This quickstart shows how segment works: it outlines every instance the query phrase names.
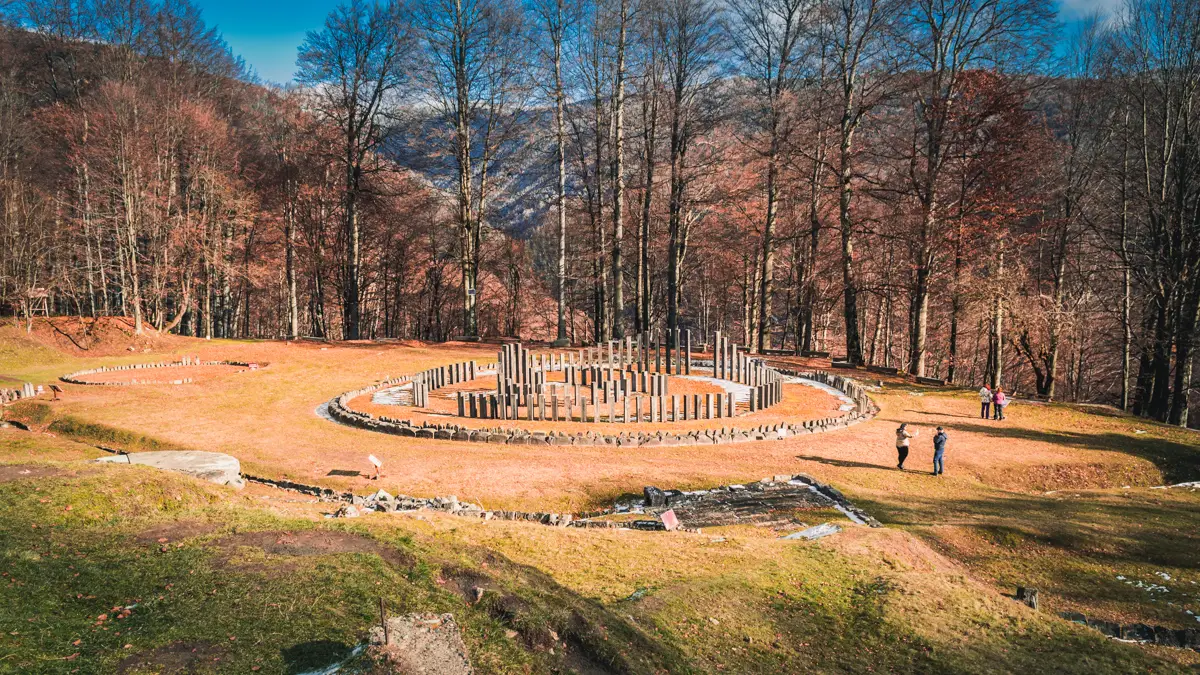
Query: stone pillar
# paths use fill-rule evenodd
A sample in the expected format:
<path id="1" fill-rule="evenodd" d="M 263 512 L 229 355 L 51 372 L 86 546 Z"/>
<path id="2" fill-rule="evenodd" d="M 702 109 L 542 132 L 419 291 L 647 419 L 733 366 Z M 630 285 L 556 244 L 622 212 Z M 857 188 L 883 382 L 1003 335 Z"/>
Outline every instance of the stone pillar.
<path id="1" fill-rule="evenodd" d="M 721 359 L 720 352 L 721 332 L 716 330 L 713 341 L 713 378 L 720 378 L 721 373 L 720 368 Z"/>
<path id="2" fill-rule="evenodd" d="M 626 396 L 622 398 L 623 416 L 623 423 L 629 423 L 632 421 L 630 417 L 630 397 Z"/>
<path id="3" fill-rule="evenodd" d="M 713 419 L 713 395 L 710 393 L 705 393 L 705 408 L 704 419 Z"/>
<path id="4" fill-rule="evenodd" d="M 581 422 L 588 422 L 588 403 L 587 399 L 580 400 L 581 414 L 580 418 Z"/>
<path id="5" fill-rule="evenodd" d="M 692 357 L 692 336 L 691 331 L 689 328 L 686 332 L 685 347 L 685 351 L 684 374 L 689 375 L 691 374 Z"/>
<path id="6" fill-rule="evenodd" d="M 727 417 L 735 417 L 736 413 L 736 404 L 734 396 L 731 395 L 727 397 Z"/>
<path id="7" fill-rule="evenodd" d="M 460 391 L 456 394 L 457 404 L 457 413 L 459 417 L 465 417 L 465 407 L 464 393 Z"/>
<path id="8" fill-rule="evenodd" d="M 552 403 L 552 419 L 555 423 L 559 421 L 559 400 L 557 394 L 553 394 L 551 399 Z"/>

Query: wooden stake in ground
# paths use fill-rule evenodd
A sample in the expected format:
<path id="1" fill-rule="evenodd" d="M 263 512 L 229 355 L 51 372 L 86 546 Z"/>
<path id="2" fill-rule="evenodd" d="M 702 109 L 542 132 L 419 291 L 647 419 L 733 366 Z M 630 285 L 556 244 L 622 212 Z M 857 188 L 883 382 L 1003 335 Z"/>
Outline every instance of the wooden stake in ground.
<path id="1" fill-rule="evenodd" d="M 382 629 L 383 631 L 383 643 L 386 648 L 390 641 L 389 629 L 385 606 L 385 602 L 382 596 L 379 599 L 379 605 Z"/>

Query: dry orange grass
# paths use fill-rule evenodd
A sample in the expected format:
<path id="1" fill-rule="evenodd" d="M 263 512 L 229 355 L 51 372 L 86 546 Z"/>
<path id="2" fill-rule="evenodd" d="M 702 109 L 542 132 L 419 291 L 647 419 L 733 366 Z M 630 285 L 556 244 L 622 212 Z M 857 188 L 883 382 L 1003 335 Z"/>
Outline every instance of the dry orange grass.
<path id="1" fill-rule="evenodd" d="M 890 384 L 874 396 L 883 408 L 878 419 L 843 430 L 776 441 L 732 445 L 640 448 L 505 446 L 408 439 L 344 427 L 318 417 L 314 409 L 339 393 L 388 377 L 467 359 L 494 360 L 496 345 L 393 343 L 354 343 L 201 341 L 176 338 L 160 350 L 121 360 L 157 361 L 186 354 L 204 358 L 270 362 L 268 369 L 233 374 L 190 386 L 112 387 L 67 387 L 66 400 L 54 404 L 60 412 L 138 432 L 185 446 L 237 455 L 247 472 L 360 491 L 376 488 L 416 495 L 456 494 L 494 508 L 580 509 L 606 503 L 617 494 L 639 491 L 644 484 L 685 488 L 754 480 L 779 473 L 805 472 L 836 483 L 863 499 L 964 497 L 983 488 L 1041 492 L 1063 486 L 1149 485 L 1163 482 L 1163 462 L 1154 455 L 1166 447 L 1195 448 L 1193 433 L 1143 423 L 1126 417 L 1082 414 L 1062 407 L 1014 403 L 1005 422 L 980 421 L 974 395 L 897 388 Z M 944 424 L 951 438 L 947 455 L 948 475 L 940 479 L 895 469 L 894 428 L 903 420 L 920 429 L 908 466 L 923 470 L 930 464 L 932 427 Z M 784 403 L 761 413 L 755 424 L 831 415 L 837 400 L 809 387 L 788 385 Z M 328 475 L 335 470 L 367 470 L 368 453 L 383 460 L 382 480 Z M 66 356 L 58 367 L 63 373 L 113 361 Z M 378 406 L 384 414 L 397 412 L 395 406 Z M 534 428 L 547 429 L 552 423 L 533 423 Z"/>
<path id="2" fill-rule="evenodd" d="M 384 378 L 465 359 L 494 360 L 495 345 L 351 344 L 203 341 L 175 338 L 148 346 L 151 351 L 93 357 L 43 345 L 0 354 L 0 372 L 14 379 L 45 377 L 112 362 L 157 361 L 180 355 L 271 362 L 270 368 L 218 378 L 188 387 L 67 387 L 66 400 L 52 404 L 57 412 L 141 433 L 184 446 L 235 454 L 248 472 L 364 492 L 381 487 L 393 493 L 458 496 L 494 508 L 573 510 L 607 503 L 616 495 L 650 485 L 685 488 L 754 480 L 773 474 L 804 472 L 835 485 L 890 527 L 884 532 L 849 531 L 818 545 L 866 560 L 883 575 L 901 574 L 913 593 L 895 602 L 918 623 L 928 622 L 927 607 L 909 607 L 921 597 L 932 597 L 944 578 L 965 576 L 1010 594 L 1017 583 L 1039 586 L 1048 612 L 1073 609 L 1108 618 L 1178 625 L 1193 619 L 1116 579 L 1117 575 L 1154 581 L 1156 572 L 1168 572 L 1180 588 L 1199 582 L 1200 495 L 1138 488 L 1200 476 L 1200 442 L 1195 432 L 1151 423 L 1101 409 L 1014 402 L 1004 422 L 979 420 L 975 393 L 913 387 L 891 377 L 873 396 L 883 409 L 876 419 L 844 430 L 777 441 L 723 446 L 628 448 L 487 445 L 406 439 L 340 426 L 316 416 L 315 408 L 335 395 Z M 642 562 L 614 556 L 624 538 L 639 541 L 645 535 L 539 529 L 509 537 L 515 525 L 466 527 L 449 521 L 431 530 L 470 531 L 469 541 L 496 547 L 520 561 L 553 569 L 556 576 L 599 598 L 616 599 L 651 580 Z M 754 560 L 786 555 L 772 538 L 736 534 L 719 546 L 742 549 Z M 904 474 L 895 468 L 894 429 L 903 421 L 920 431 Z M 932 429 L 939 424 L 948 430 L 947 476 L 929 476 Z M 384 460 L 382 480 L 328 475 L 334 469 L 365 470 L 368 453 Z M 682 565 L 705 565 L 714 543 L 698 537 Z M 57 442 L 54 458 L 85 456 L 79 445 Z M 646 569 L 661 568 L 660 547 L 646 547 Z M 0 343 L 8 348 L 25 342 L 2 329 Z M 788 387 L 789 395 L 821 394 L 807 387 Z M 1003 610 L 1011 601 L 995 595 L 985 601 Z M 949 641 L 961 626 L 937 624 Z M 16 450 L 22 458 L 35 459 L 33 446 Z M 740 562 L 731 554 L 712 573 Z M 980 600 L 973 591 L 962 598 L 968 608 Z M 578 563 L 608 556 L 612 565 Z"/>

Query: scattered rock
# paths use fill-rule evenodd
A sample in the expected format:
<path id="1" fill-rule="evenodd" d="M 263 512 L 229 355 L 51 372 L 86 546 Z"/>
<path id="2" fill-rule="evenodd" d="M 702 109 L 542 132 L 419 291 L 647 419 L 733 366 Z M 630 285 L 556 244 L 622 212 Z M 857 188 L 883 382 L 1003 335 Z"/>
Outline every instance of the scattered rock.
<path id="1" fill-rule="evenodd" d="M 235 457 L 221 453 L 197 451 L 154 451 L 115 455 L 99 458 L 97 462 L 124 464 L 136 464 L 185 473 L 221 485 L 228 485 L 239 489 L 245 486 L 241 477 L 240 464 Z"/>
<path id="2" fill-rule="evenodd" d="M 388 619 L 386 644 L 383 629 L 380 625 L 370 631 L 370 642 L 381 647 L 381 655 L 395 665 L 395 672 L 417 675 L 471 675 L 473 671 L 460 630 L 451 614 L 432 614 L 416 613 Z"/>
<path id="3" fill-rule="evenodd" d="M 665 492 L 658 488 L 653 486 L 644 486 L 645 505 L 652 507 L 662 507 L 667 505 L 667 497 Z"/>
<path id="4" fill-rule="evenodd" d="M 1015 599 L 1033 609 L 1037 611 L 1039 604 L 1039 599 L 1038 588 L 1018 587 L 1016 591 Z"/>

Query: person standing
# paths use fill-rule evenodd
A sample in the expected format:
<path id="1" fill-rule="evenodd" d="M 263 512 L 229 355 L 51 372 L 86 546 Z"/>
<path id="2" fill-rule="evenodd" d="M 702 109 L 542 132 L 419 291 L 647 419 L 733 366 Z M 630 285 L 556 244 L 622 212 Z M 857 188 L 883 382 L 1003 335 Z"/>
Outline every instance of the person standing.
<path id="1" fill-rule="evenodd" d="M 934 450 L 933 463 L 933 476 L 941 476 L 944 472 L 944 454 L 948 436 L 944 431 L 943 427 L 939 426 L 933 439 Z"/>
<path id="2" fill-rule="evenodd" d="M 979 391 L 979 396 L 981 404 L 981 418 L 987 420 L 990 416 L 990 411 L 993 395 L 992 391 L 986 383 Z"/>
<path id="3" fill-rule="evenodd" d="M 898 456 L 898 468 L 904 471 L 904 463 L 908 456 L 910 448 L 910 440 L 916 436 L 918 432 L 911 432 L 907 430 L 907 423 L 902 423 L 896 432 L 896 444 Z"/>
<path id="4" fill-rule="evenodd" d="M 997 387 L 992 400 L 993 406 L 994 420 L 1004 420 L 1004 409 L 1008 402 L 1008 400 L 1001 387 Z"/>

